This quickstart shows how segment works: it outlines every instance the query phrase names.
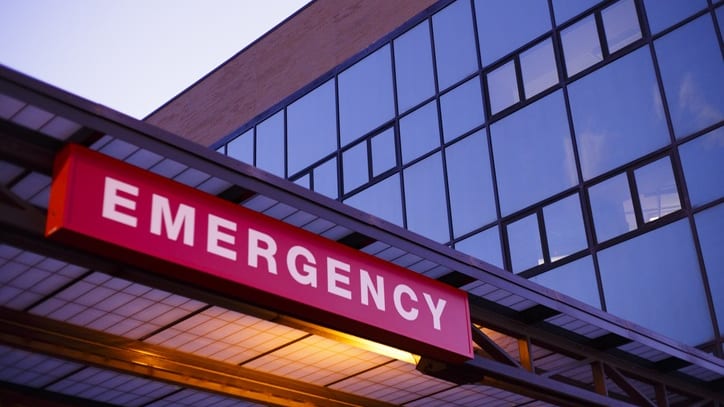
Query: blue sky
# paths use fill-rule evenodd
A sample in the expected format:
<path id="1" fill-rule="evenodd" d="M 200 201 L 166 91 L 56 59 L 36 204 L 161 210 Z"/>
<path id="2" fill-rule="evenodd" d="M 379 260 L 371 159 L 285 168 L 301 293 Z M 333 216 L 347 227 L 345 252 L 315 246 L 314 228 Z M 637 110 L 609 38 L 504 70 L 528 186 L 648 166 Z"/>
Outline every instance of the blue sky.
<path id="1" fill-rule="evenodd" d="M 212 70 L 306 4 L 308 0 L 119 0 L 3 0 L 0 7 L 0 63 L 81 96 L 137 118 L 142 118 Z"/>

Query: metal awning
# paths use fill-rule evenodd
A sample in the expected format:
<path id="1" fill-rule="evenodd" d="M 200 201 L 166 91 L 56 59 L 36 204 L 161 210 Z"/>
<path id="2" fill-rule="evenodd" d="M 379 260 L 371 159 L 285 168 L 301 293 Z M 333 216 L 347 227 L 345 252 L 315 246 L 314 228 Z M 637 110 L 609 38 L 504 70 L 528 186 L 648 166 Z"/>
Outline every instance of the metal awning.
<path id="1" fill-rule="evenodd" d="M 0 394 L 27 394 L 70 404 L 162 406 L 169 405 L 453 405 L 671 405 L 724 401 L 724 360 L 672 340 L 315 193 L 119 113 L 74 96 L 0 66 L 0 327 Z M 405 355 L 307 321 L 173 281 L 159 275 L 44 239 L 43 235 L 53 158 L 66 143 L 78 143 L 132 164 L 460 288 L 469 292 L 476 359 L 460 365 L 448 365 L 423 357 Z"/>

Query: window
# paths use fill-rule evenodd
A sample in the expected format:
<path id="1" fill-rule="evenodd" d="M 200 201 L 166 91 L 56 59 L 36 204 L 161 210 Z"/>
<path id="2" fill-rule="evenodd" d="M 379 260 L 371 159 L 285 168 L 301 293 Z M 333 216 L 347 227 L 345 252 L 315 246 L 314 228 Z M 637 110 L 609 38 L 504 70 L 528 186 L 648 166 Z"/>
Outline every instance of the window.
<path id="1" fill-rule="evenodd" d="M 455 2 L 434 15 L 432 19 L 439 87 L 444 90 L 477 70 L 478 66 L 471 12 L 469 1 L 464 0 Z"/>
<path id="2" fill-rule="evenodd" d="M 448 221 L 448 215 L 442 165 L 441 154 L 437 153 L 404 170 L 405 203 L 406 207 L 407 228 L 412 231 L 436 241 L 444 243 L 450 240 Z"/>
<path id="3" fill-rule="evenodd" d="M 585 11 L 601 1 L 599 0 L 553 0 L 553 7 L 556 23 L 559 25 Z"/>
<path id="4" fill-rule="evenodd" d="M 518 273 L 533 267 L 544 263 L 544 259 L 540 236 L 537 214 L 535 213 L 507 225 L 507 232 L 511 259 L 512 271 Z"/>
<path id="5" fill-rule="evenodd" d="M 390 128 L 375 136 L 371 140 L 372 162 L 373 178 L 397 166 L 396 149 L 396 145 L 394 135 L 394 129 Z"/>
<path id="6" fill-rule="evenodd" d="M 519 95 L 514 61 L 511 61 L 489 73 L 487 76 L 487 80 L 489 92 L 491 113 L 494 114 L 516 103 L 520 100 Z"/>
<path id="7" fill-rule="evenodd" d="M 227 144 L 227 155 L 238 160 L 254 166 L 254 128 L 248 130 Z"/>
<path id="8" fill-rule="evenodd" d="M 465 239 L 460 241 L 455 244 L 455 249 L 464 253 L 474 256 L 495 266 L 500 268 L 504 268 L 502 256 L 499 231 L 497 225 L 478 233 Z"/>
<path id="9" fill-rule="evenodd" d="M 720 176 L 724 171 L 724 126 L 688 142 L 680 147 L 680 156 L 691 202 L 695 206 L 701 205 L 724 196 L 724 177 Z"/>
<path id="10" fill-rule="evenodd" d="M 632 202 L 629 184 L 626 174 L 620 174 L 603 182 L 590 187 L 588 192 L 592 211 L 597 240 L 601 242 L 637 228 L 637 224 Z"/>
<path id="11" fill-rule="evenodd" d="M 337 159 L 333 158 L 321 164 L 313 170 L 313 189 L 317 192 L 336 200 L 338 196 L 338 184 Z"/>
<path id="12" fill-rule="evenodd" d="M 643 221 L 646 223 L 654 221 L 668 214 L 679 210 L 681 206 L 669 156 L 665 157 L 634 171 Z"/>
<path id="13" fill-rule="evenodd" d="M 591 15 L 562 31 L 561 36 L 567 72 L 569 77 L 578 73 L 598 62 L 603 61 L 603 56 L 599 40 L 595 17 Z"/>
<path id="14" fill-rule="evenodd" d="M 579 197 L 577 193 L 558 201 L 543 208 L 543 214 L 550 260 L 554 262 L 587 247 L 587 243 Z"/>
<path id="15" fill-rule="evenodd" d="M 437 104 L 435 99 L 415 111 L 400 119 L 400 130 L 401 148 L 403 164 L 407 163 L 432 150 L 440 146 L 440 137 Z"/>
<path id="16" fill-rule="evenodd" d="M 641 38 L 641 31 L 639 25 L 636 7 L 633 0 L 622 0 L 602 10 L 601 14 L 604 27 L 606 33 L 607 43 L 609 53 L 613 53 L 619 50 L 638 39 Z"/>
<path id="17" fill-rule="evenodd" d="M 484 123 L 483 109 L 483 103 L 480 85 L 480 79 L 477 77 L 466 82 L 442 96 L 440 101 L 441 105 L 443 132 L 445 142 L 450 141 L 470 130 Z"/>
<path id="18" fill-rule="evenodd" d="M 342 158 L 343 170 L 343 178 L 344 192 L 347 193 L 369 182 L 367 142 L 364 141 L 343 152 Z"/>
<path id="19" fill-rule="evenodd" d="M 529 279 L 539 284 L 557 291 L 593 306 L 597 308 L 601 308 L 597 281 L 591 256 L 588 256 L 535 276 Z"/>
<path id="20" fill-rule="evenodd" d="M 651 33 L 655 34 L 688 17 L 700 10 L 704 9 L 707 5 L 706 0 L 681 0 L 671 1 L 649 0 L 644 0 L 644 3 L 649 22 Z"/>
<path id="21" fill-rule="evenodd" d="M 399 226 L 403 226 L 401 193 L 400 190 L 400 178 L 399 173 L 387 178 L 346 199 L 344 203 L 360 210 L 371 214 Z"/>
<path id="22" fill-rule="evenodd" d="M 435 93 L 434 78 L 429 22 L 425 21 L 393 41 L 394 49 L 398 107 L 400 112 L 404 112 L 431 96 Z"/>
<path id="23" fill-rule="evenodd" d="M 707 275 L 720 330 L 724 327 L 724 291 L 720 289 L 724 286 L 724 249 L 724 233 L 724 204 L 706 210 L 695 215 L 695 220 Z"/>
<path id="24" fill-rule="evenodd" d="M 285 172 L 284 121 L 284 110 L 281 111 L 257 125 L 256 134 L 257 132 L 256 143 L 256 166 L 262 169 L 280 177 L 285 177 Z"/>
<path id="25" fill-rule="evenodd" d="M 552 43 L 551 39 L 548 39 L 520 54 L 520 61 L 525 97 L 529 98 L 545 90 L 558 83 L 558 75 Z"/>
<path id="26" fill-rule="evenodd" d="M 326 156 L 337 149 L 337 137 L 335 91 L 334 80 L 330 80 L 288 106 L 287 111 L 287 142 L 289 154 L 288 163 L 288 171 L 290 175 L 294 174 Z"/>

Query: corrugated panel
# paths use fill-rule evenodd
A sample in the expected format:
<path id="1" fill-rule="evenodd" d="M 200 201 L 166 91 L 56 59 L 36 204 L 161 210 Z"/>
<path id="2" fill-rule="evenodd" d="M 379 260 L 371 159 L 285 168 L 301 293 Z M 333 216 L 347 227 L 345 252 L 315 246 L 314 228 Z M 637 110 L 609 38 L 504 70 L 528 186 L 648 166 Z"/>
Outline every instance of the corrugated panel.
<path id="1" fill-rule="evenodd" d="M 656 350 L 652 348 L 641 344 L 637 342 L 632 342 L 621 346 L 617 348 L 622 351 L 630 353 L 634 355 L 648 360 L 653 362 L 657 362 L 665 359 L 670 356 L 662 352 Z"/>
<path id="2" fill-rule="evenodd" d="M 464 385 L 448 389 L 443 391 L 406 404 L 406 406 L 415 407 L 442 407 L 449 406 L 472 407 L 507 406 L 520 405 L 524 405 L 528 406 L 533 400 L 524 396 L 519 395 L 482 385 Z"/>
<path id="3" fill-rule="evenodd" d="M 254 407 L 263 405 L 205 392 L 189 389 L 184 389 L 173 393 L 161 399 L 146 405 L 146 407 L 195 407 L 199 406 L 214 407 Z"/>
<path id="4" fill-rule="evenodd" d="M 0 381 L 4 381 L 34 388 L 41 388 L 71 373 L 83 369 L 83 365 L 61 359 L 30 352 L 10 347 L 4 345 L 0 345 Z"/>

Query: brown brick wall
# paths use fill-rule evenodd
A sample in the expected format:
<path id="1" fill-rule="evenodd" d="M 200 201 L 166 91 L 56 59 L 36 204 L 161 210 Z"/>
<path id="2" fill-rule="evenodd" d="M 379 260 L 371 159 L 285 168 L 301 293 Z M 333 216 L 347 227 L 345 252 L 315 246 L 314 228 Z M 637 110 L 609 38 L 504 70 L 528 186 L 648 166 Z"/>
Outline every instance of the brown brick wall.
<path id="1" fill-rule="evenodd" d="M 231 59 L 203 80 L 188 89 L 146 119 L 150 123 L 206 146 L 216 142 L 256 116 L 386 35 L 435 2 L 435 0 L 317 0 L 305 8 L 285 24 L 272 31 Z"/>

